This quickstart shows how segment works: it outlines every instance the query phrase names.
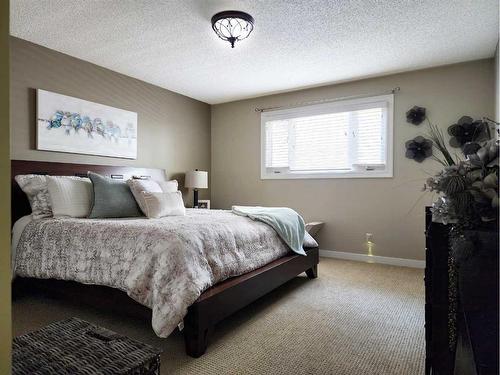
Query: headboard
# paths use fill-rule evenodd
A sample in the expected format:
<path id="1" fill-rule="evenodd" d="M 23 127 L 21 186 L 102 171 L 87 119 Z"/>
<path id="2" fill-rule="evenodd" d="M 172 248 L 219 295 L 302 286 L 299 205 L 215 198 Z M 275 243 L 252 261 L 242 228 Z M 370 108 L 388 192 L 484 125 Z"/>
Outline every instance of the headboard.
<path id="1" fill-rule="evenodd" d="M 26 196 L 15 181 L 14 176 L 21 174 L 42 174 L 58 176 L 86 176 L 88 171 L 98 173 L 115 179 L 126 180 L 134 176 L 151 178 L 155 180 L 165 180 L 166 177 L 164 169 L 144 168 L 121 166 L 97 165 L 34 161 L 12 160 L 11 163 L 11 223 L 14 224 L 16 220 L 23 216 L 31 213 L 31 208 L 28 200 Z"/>

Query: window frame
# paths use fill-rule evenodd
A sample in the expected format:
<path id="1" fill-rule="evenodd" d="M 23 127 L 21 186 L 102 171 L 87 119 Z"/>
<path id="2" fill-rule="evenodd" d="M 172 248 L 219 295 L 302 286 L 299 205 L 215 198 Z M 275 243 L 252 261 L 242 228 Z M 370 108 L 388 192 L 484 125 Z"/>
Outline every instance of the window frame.
<path id="1" fill-rule="evenodd" d="M 393 178 L 393 144 L 394 94 L 381 95 L 352 99 L 302 106 L 286 109 L 261 112 L 261 180 L 274 179 L 321 179 L 344 178 Z M 287 119 L 295 116 L 298 117 L 338 112 L 351 111 L 362 109 L 361 107 L 379 102 L 387 103 L 386 151 L 386 166 L 384 170 L 345 171 L 326 172 L 296 172 L 284 171 L 280 173 L 267 171 L 266 165 L 266 133 L 265 126 L 266 122 L 272 120 Z"/>

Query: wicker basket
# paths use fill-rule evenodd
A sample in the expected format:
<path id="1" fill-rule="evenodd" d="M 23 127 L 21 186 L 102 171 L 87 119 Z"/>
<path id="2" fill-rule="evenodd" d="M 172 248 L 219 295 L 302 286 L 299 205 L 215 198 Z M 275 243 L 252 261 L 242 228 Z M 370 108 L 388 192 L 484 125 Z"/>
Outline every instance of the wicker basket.
<path id="1" fill-rule="evenodd" d="M 96 374 L 109 375 L 114 374 L 139 375 L 160 374 L 160 350 L 118 334 L 112 331 L 96 326 L 77 318 L 73 318 L 53 323 L 39 330 L 17 337 L 13 341 L 13 374 L 33 375 L 40 374 L 53 374 L 92 375 Z"/>

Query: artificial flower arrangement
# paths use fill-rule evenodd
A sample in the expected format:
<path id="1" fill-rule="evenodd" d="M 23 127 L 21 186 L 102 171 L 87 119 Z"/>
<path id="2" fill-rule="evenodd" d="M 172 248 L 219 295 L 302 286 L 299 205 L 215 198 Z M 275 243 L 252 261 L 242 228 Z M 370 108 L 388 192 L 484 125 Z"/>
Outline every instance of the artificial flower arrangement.
<path id="1" fill-rule="evenodd" d="M 499 205 L 499 189 L 498 185 L 499 165 L 499 149 L 498 132 L 494 140 L 487 119 L 476 121 L 465 115 L 455 124 L 449 127 L 448 132 L 451 137 L 450 143 L 452 147 L 460 147 L 464 158 L 453 157 L 446 145 L 442 131 L 428 120 L 429 134 L 434 146 L 440 152 L 441 158 L 433 155 L 433 159 L 443 165 L 444 169 L 434 176 L 428 179 L 424 187 L 425 190 L 438 193 L 441 197 L 432 205 L 433 220 L 445 223 L 459 223 L 463 229 L 473 229 L 486 223 L 498 223 Z"/>

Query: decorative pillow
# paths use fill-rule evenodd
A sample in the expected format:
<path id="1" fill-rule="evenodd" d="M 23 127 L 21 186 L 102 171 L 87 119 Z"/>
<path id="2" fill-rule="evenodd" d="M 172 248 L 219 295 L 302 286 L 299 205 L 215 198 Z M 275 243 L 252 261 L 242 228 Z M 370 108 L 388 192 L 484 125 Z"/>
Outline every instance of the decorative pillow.
<path id="1" fill-rule="evenodd" d="M 31 207 L 33 219 L 36 219 L 53 216 L 49 193 L 47 187 L 47 180 L 45 175 L 27 174 L 29 175 L 19 175 L 15 176 L 15 181 L 17 182 L 21 189 L 27 196 Z"/>
<path id="2" fill-rule="evenodd" d="M 146 214 L 146 209 L 143 194 L 143 192 L 160 193 L 162 192 L 162 188 L 160 186 L 156 181 L 152 180 L 132 179 L 128 179 L 127 183 L 137 203 L 144 214 Z"/>
<path id="3" fill-rule="evenodd" d="M 158 183 L 164 193 L 176 192 L 178 189 L 178 181 L 176 180 L 171 180 L 167 181 L 158 181 Z"/>
<path id="4" fill-rule="evenodd" d="M 92 199 L 92 184 L 88 178 L 84 178 L 69 176 L 46 176 L 48 190 L 50 198 L 53 214 L 55 216 L 86 217 L 90 211 Z"/>
<path id="5" fill-rule="evenodd" d="M 142 216 L 136 201 L 129 187 L 126 182 L 115 180 L 89 171 L 88 175 L 92 183 L 92 190 L 93 202 L 91 210 L 88 218 L 109 218 L 132 217 Z"/>
<path id="6" fill-rule="evenodd" d="M 176 190 L 175 192 L 161 193 L 156 193 L 142 192 L 146 208 L 146 216 L 149 218 L 158 218 L 168 216 L 184 216 L 186 212 L 181 192 Z"/>
<path id="7" fill-rule="evenodd" d="M 165 192 L 174 192 L 178 190 L 178 183 L 176 180 L 164 181 L 158 181 L 143 179 L 129 179 L 127 183 L 131 190 L 134 197 L 143 213 L 146 215 L 146 209 L 144 199 L 142 192 L 158 193 Z"/>

